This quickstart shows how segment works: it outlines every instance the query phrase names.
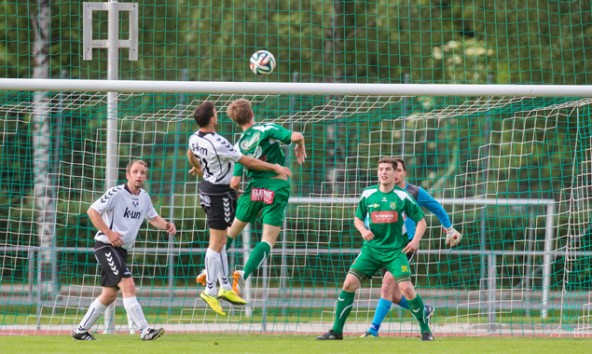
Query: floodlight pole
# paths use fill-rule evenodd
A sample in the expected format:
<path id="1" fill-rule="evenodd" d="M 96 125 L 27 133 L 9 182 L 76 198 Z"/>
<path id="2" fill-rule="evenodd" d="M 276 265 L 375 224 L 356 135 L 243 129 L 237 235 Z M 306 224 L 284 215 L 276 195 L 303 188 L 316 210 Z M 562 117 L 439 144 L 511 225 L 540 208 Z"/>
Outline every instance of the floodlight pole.
<path id="1" fill-rule="evenodd" d="M 93 48 L 107 48 L 107 80 L 119 80 L 119 48 L 129 48 L 129 61 L 138 61 L 138 3 L 120 3 L 115 0 L 109 0 L 109 3 L 89 2 L 83 3 L 83 60 L 92 60 Z M 107 127 L 106 160 L 105 189 L 117 185 L 118 175 L 118 92 L 107 92 Z M 93 39 L 93 11 L 108 11 L 108 31 L 106 40 Z M 119 13 L 128 11 L 129 17 L 129 40 L 119 40 Z M 115 319 L 114 315 L 115 301 L 105 312 L 105 333 L 115 333 Z M 130 333 L 132 330 L 132 323 L 129 323 Z"/>

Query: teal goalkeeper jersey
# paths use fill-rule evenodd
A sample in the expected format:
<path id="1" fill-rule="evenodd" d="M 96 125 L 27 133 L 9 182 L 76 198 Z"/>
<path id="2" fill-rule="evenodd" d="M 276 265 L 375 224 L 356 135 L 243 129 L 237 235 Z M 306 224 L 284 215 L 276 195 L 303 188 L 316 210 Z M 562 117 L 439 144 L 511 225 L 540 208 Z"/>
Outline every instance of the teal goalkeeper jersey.
<path id="1" fill-rule="evenodd" d="M 291 144 L 292 131 L 288 130 L 277 124 L 257 124 L 244 131 L 235 146 L 242 153 L 247 156 L 265 161 L 272 164 L 278 164 L 284 166 L 285 162 L 285 156 L 280 146 L 280 142 Z M 272 171 L 260 171 L 247 169 L 246 176 L 255 179 L 264 179 L 274 177 L 278 174 Z M 244 166 L 237 162 L 234 168 L 233 176 L 241 176 L 243 172 Z"/>
<path id="2" fill-rule="evenodd" d="M 381 192 L 378 186 L 374 186 L 364 189 L 357 208 L 356 217 L 366 222 L 367 226 L 374 235 L 374 239 L 369 241 L 364 240 L 364 247 L 369 247 L 375 249 L 391 250 L 404 248 L 409 242 L 407 236 L 403 234 L 404 219 L 403 214 L 417 222 L 424 218 L 424 214 L 422 210 L 408 193 L 396 187 L 388 193 Z"/>

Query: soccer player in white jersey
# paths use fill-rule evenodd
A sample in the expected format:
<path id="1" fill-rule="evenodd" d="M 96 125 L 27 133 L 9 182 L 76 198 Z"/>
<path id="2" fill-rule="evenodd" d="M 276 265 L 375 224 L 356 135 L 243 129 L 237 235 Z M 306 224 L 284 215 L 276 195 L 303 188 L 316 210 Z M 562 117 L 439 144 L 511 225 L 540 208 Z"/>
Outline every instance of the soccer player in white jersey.
<path id="1" fill-rule="evenodd" d="M 196 173 L 203 178 L 199 183 L 200 204 L 205 211 L 210 234 L 208 247 L 205 259 L 205 269 L 195 280 L 207 288 L 199 295 L 213 310 L 222 316 L 226 315 L 220 303 L 219 299 L 238 305 L 243 305 L 247 302 L 233 291 L 229 279 L 228 259 L 226 251 L 227 229 L 234 219 L 237 200 L 237 191 L 229 186 L 236 161 L 253 170 L 270 171 L 276 174 L 278 178 L 285 179 L 291 175 L 289 168 L 276 164 L 271 164 L 258 159 L 245 156 L 237 150 L 223 137 L 217 133 L 215 128 L 218 121 L 217 112 L 212 102 L 205 101 L 195 109 L 193 116 L 200 129 L 189 137 L 188 159 L 193 167 L 189 173 Z M 218 280 L 220 284 L 219 292 L 215 284 Z"/>
<path id="2" fill-rule="evenodd" d="M 101 266 L 101 280 L 102 292 L 92 303 L 82 320 L 72 333 L 72 337 L 77 340 L 96 340 L 90 332 L 91 328 L 109 305 L 115 301 L 119 290 L 122 292 L 124 306 L 128 315 L 140 331 L 141 340 L 155 340 L 164 334 L 164 328 L 153 328 L 148 325 L 141 307 L 136 298 L 136 291 L 134 281 L 126 262 L 127 252 L 133 248 L 140 227 L 145 219 L 156 228 L 167 231 L 170 236 L 176 234 L 176 226 L 159 216 L 152 203 L 150 197 L 142 187 L 148 177 L 148 167 L 145 161 L 135 160 L 129 163 L 126 169 L 127 183 L 110 189 L 91 205 L 87 212 L 91 221 L 98 231 L 94 238 L 95 242 L 94 250 L 95 256 Z"/>

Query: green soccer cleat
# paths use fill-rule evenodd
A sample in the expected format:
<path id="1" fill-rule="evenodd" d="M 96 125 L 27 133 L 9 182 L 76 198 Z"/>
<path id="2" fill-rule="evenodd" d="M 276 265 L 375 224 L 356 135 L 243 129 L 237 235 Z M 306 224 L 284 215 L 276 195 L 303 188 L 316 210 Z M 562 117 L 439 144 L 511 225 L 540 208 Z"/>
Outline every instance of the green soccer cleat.
<path id="1" fill-rule="evenodd" d="M 246 305 L 247 303 L 245 300 L 238 295 L 231 289 L 227 290 L 223 289 L 220 289 L 218 294 L 218 298 L 226 301 L 234 305 Z"/>
<path id="2" fill-rule="evenodd" d="M 222 316 L 226 316 L 226 314 L 223 309 L 218 298 L 217 297 L 206 294 L 203 290 L 200 295 L 201 298 L 217 313 Z"/>

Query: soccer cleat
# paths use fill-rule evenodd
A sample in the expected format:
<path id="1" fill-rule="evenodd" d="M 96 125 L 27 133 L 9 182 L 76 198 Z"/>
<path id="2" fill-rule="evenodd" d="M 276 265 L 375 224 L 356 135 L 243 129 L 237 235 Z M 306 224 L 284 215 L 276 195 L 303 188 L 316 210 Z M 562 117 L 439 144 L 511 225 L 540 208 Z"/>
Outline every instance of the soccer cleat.
<path id="1" fill-rule="evenodd" d="M 434 341 L 434 338 L 431 332 L 430 331 L 426 331 L 422 333 L 421 341 Z"/>
<path id="2" fill-rule="evenodd" d="M 244 277 L 244 271 L 234 271 L 233 274 L 233 283 L 232 288 L 236 294 L 240 295 L 242 290 L 244 289 L 245 280 Z"/>
<path id="3" fill-rule="evenodd" d="M 378 337 L 378 333 L 374 333 L 370 331 L 366 331 L 365 333 L 360 336 L 360 338 L 364 338 L 371 337 L 371 338 Z"/>
<path id="4" fill-rule="evenodd" d="M 342 340 L 343 338 L 343 334 L 338 334 L 336 333 L 332 330 L 331 330 L 326 333 L 316 338 L 318 340 Z"/>
<path id="5" fill-rule="evenodd" d="M 203 285 L 201 286 L 206 286 L 206 278 L 207 280 L 206 271 L 207 270 L 203 269 L 200 274 L 196 277 L 196 283 Z"/>
<path id="6" fill-rule="evenodd" d="M 428 326 L 431 326 L 431 318 L 433 315 L 435 311 L 435 309 L 433 306 L 429 305 L 425 305 L 425 309 L 424 311 L 426 320 L 426 324 L 427 322 Z"/>
<path id="7" fill-rule="evenodd" d="M 218 294 L 218 298 L 226 301 L 232 304 L 237 305 L 246 305 L 247 303 L 246 301 L 239 296 L 231 289 L 228 290 L 224 289 L 220 289 Z"/>
<path id="8" fill-rule="evenodd" d="M 90 332 L 86 331 L 79 333 L 78 333 L 75 331 L 73 331 L 72 334 L 72 338 L 76 340 L 81 340 L 85 341 L 96 340 L 95 338 Z"/>
<path id="9" fill-rule="evenodd" d="M 142 333 L 141 336 L 141 340 L 144 341 L 156 340 L 164 334 L 164 329 L 162 328 L 157 328 L 159 329 L 147 327 Z"/>
<path id="10" fill-rule="evenodd" d="M 226 316 L 226 314 L 223 309 L 218 298 L 217 297 L 206 294 L 203 290 L 200 295 L 200 296 L 214 311 L 222 316 Z"/>

